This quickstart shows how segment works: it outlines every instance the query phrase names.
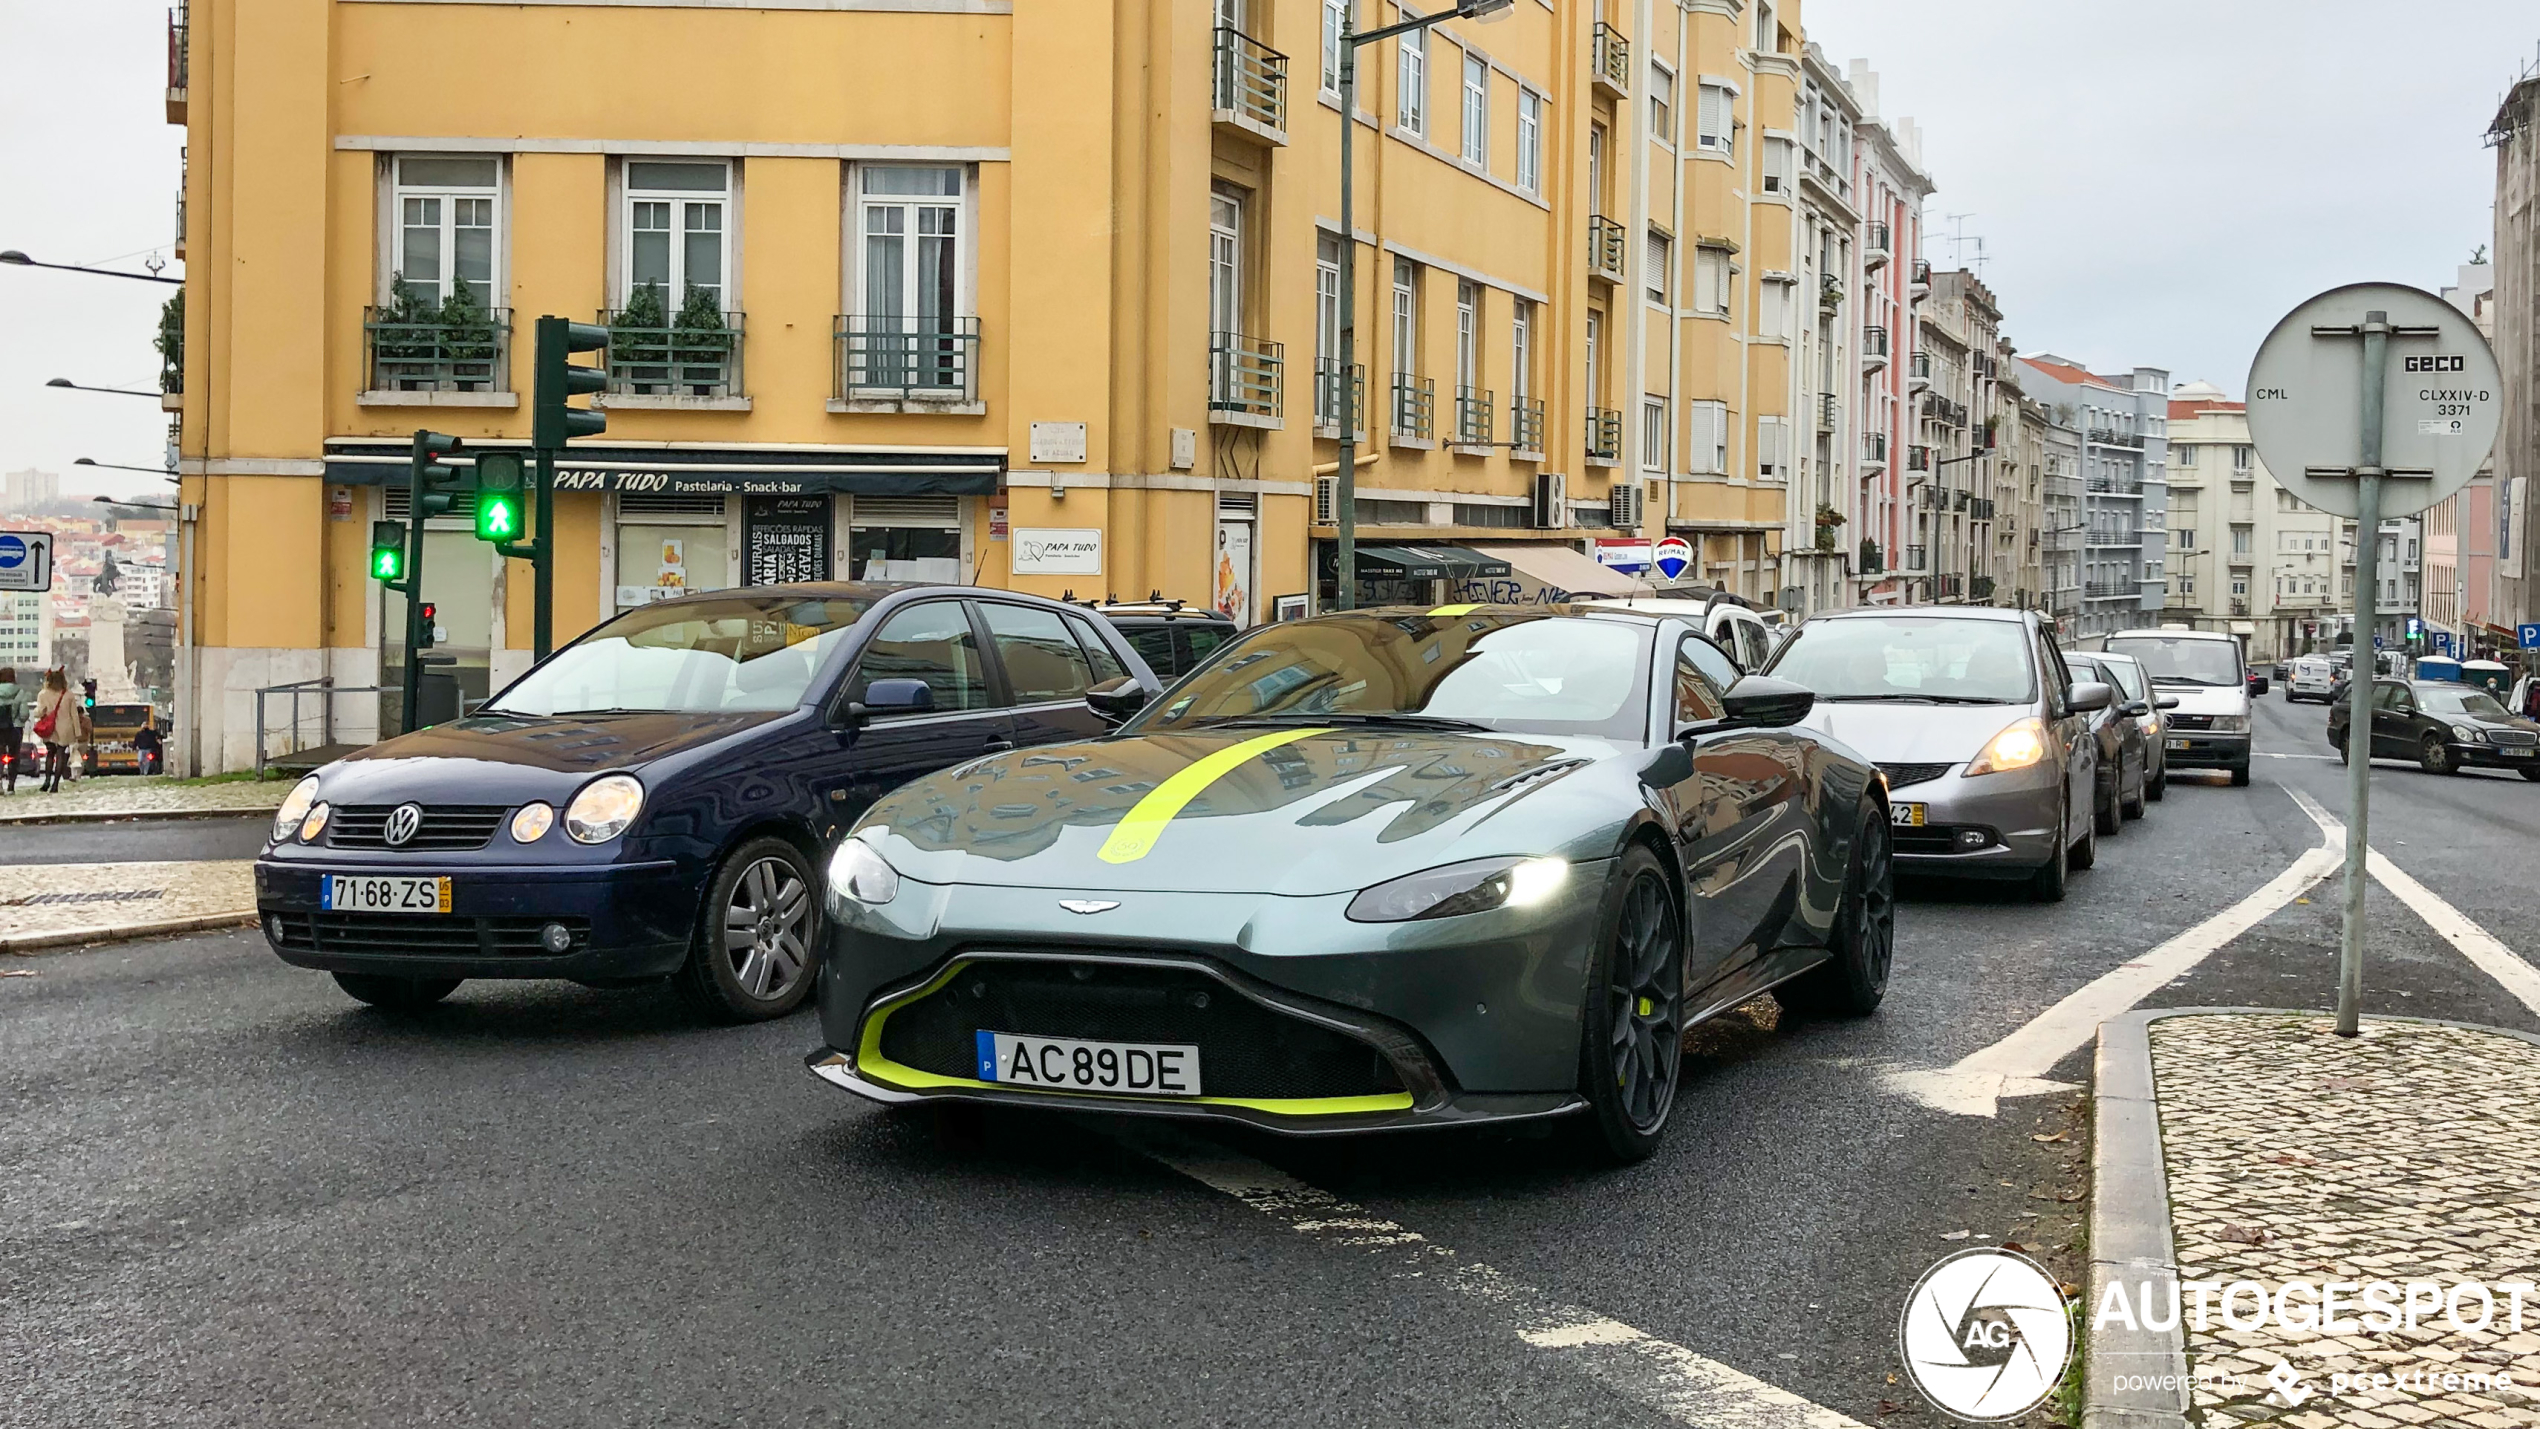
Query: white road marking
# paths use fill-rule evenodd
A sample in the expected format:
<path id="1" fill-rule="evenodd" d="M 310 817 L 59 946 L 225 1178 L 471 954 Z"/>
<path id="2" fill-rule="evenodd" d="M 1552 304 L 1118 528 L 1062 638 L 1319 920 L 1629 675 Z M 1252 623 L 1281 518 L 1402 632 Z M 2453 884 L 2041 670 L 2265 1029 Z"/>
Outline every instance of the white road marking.
<path id="1" fill-rule="evenodd" d="M 2095 1038 L 2100 1023 L 2120 1014 L 2305 892 L 2342 864 L 2342 836 L 2323 823 L 2324 841 L 2249 896 L 2071 993 L 2011 1035 L 1943 1069 L 1888 1069 L 1880 1079 L 1887 1089 L 1937 1110 L 1970 1116 L 1995 1117 L 1999 1099 L 2070 1090 L 2072 1085 L 2045 1080 L 2057 1063 Z"/>
<path id="2" fill-rule="evenodd" d="M 2255 751 L 2256 757 L 2334 761 L 2338 757 L 2332 754 L 2300 753 L 2284 753 L 2265 751 Z"/>
<path id="3" fill-rule="evenodd" d="M 1318 1240 L 1390 1255 L 1393 1275 L 1430 1279 L 1498 1312 L 1516 1339 L 1677 1422 L 1714 1429 L 1868 1429 L 1856 1420 L 1602 1314 L 1558 1301 L 1411 1231 L 1253 1159 L 1166 1128 L 1147 1126 L 1116 1133 L 1133 1149 Z"/>
<path id="4" fill-rule="evenodd" d="M 2367 869 L 2370 875 L 2479 968 L 2535 1013 L 2540 1013 L 2540 970 L 2401 869 L 2378 850 L 2367 847 Z M 2306 814 L 2343 845 L 2344 825 L 2303 791 L 2287 789 Z"/>

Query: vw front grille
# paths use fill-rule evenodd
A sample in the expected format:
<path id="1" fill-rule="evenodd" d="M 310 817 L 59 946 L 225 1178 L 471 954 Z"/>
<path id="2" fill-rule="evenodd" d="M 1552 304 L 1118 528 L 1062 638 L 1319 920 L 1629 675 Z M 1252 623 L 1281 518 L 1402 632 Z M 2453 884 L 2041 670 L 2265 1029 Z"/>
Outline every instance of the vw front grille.
<path id="1" fill-rule="evenodd" d="M 470 805 L 422 806 L 422 817 L 415 833 L 404 844 L 391 846 L 386 837 L 386 825 L 397 804 L 336 806 L 330 818 L 327 839 L 332 848 L 410 852 L 452 852 L 483 848 L 501 825 L 509 807 Z"/>

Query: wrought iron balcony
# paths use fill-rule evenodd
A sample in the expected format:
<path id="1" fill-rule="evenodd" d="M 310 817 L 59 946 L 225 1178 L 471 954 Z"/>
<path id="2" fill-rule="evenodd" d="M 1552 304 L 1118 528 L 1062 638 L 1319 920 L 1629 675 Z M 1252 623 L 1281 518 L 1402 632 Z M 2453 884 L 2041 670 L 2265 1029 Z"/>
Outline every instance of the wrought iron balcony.
<path id="1" fill-rule="evenodd" d="M 1544 399 L 1519 397 L 1512 401 L 1511 412 L 1512 434 L 1511 440 L 1514 451 L 1519 454 L 1540 456 L 1544 451 L 1544 437 L 1546 425 L 1546 404 Z"/>
<path id="2" fill-rule="evenodd" d="M 1495 416 L 1495 394 L 1490 390 L 1467 386 L 1457 386 L 1455 400 L 1455 444 L 1459 446 L 1488 446 L 1494 441 L 1496 425 Z"/>
<path id="3" fill-rule="evenodd" d="M 609 393 L 719 398 L 742 396 L 743 313 L 720 314 L 719 325 L 631 325 L 624 311 L 602 311 L 600 321 L 611 334 L 606 355 Z"/>
<path id="4" fill-rule="evenodd" d="M 1928 387 L 1932 377 L 1932 363 L 1928 351 L 1916 351 L 1910 357 L 1908 367 L 1909 391 L 1919 391 Z"/>
<path id="5" fill-rule="evenodd" d="M 1865 538 L 1860 543 L 1855 571 L 1860 574 L 1879 574 L 1884 572 L 1883 553 L 1879 543 L 1874 539 Z"/>
<path id="6" fill-rule="evenodd" d="M 483 320 L 415 320 L 398 316 L 398 309 L 365 308 L 366 392 L 501 392 L 509 390 L 508 362 L 512 314 L 509 308 L 479 309 Z"/>
<path id="7" fill-rule="evenodd" d="M 976 401 L 976 364 L 981 322 L 975 317 L 845 316 L 837 317 L 834 337 L 835 387 L 837 397 L 850 400 L 927 399 Z"/>
<path id="8" fill-rule="evenodd" d="M 1913 288 L 1927 292 L 1931 281 L 1931 266 L 1928 260 L 1920 259 L 1914 261 L 1911 272 L 1911 284 Z M 1917 292 L 1916 296 L 1923 295 Z"/>
<path id="9" fill-rule="evenodd" d="M 1618 93 L 1628 93 L 1631 69 L 1630 42 L 1610 25 L 1600 21 L 1594 25 L 1592 33 L 1592 69 L 1595 82 L 1606 85 Z"/>
<path id="10" fill-rule="evenodd" d="M 1231 27 L 1219 27 L 1215 32 L 1213 121 L 1252 133 L 1275 144 L 1286 144 L 1288 57 Z"/>
<path id="11" fill-rule="evenodd" d="M 168 24 L 167 79 L 165 98 L 165 116 L 167 124 L 183 126 L 188 122 L 188 104 L 190 81 L 190 60 L 189 51 L 190 23 L 189 6 L 180 5 L 169 12 Z"/>
<path id="12" fill-rule="evenodd" d="M 1919 573 L 1928 570 L 1928 549 L 1926 545 L 1915 544 L 1904 547 L 1905 561 L 1903 568 L 1907 573 Z"/>
<path id="13" fill-rule="evenodd" d="M 1275 423 L 1282 412 L 1284 344 L 1235 333 L 1214 331 L 1210 338 L 1209 409 L 1212 421 L 1230 421 L 1238 425 Z"/>
<path id="14" fill-rule="evenodd" d="M 1418 441 L 1430 441 L 1434 436 L 1435 379 L 1397 372 L 1393 377 L 1391 431 L 1395 437 Z"/>
<path id="15" fill-rule="evenodd" d="M 1865 362 L 1883 363 L 1890 355 L 1890 333 L 1886 327 L 1874 325 L 1863 328 L 1861 336 L 1861 352 Z"/>
<path id="16" fill-rule="evenodd" d="M 1932 449 L 1926 445 L 1914 444 L 1908 446 L 1907 459 L 1907 469 L 1911 471 L 1926 471 L 1931 469 Z"/>
<path id="17" fill-rule="evenodd" d="M 1817 431 L 1821 434 L 1832 434 L 1838 430 L 1841 412 L 1841 395 L 1832 392 L 1818 393 Z"/>
<path id="18" fill-rule="evenodd" d="M 1628 248 L 1625 230 L 1620 224 L 1601 215 L 1592 215 L 1589 220 L 1588 259 L 1590 275 L 1618 283 L 1624 279 Z"/>
<path id="19" fill-rule="evenodd" d="M 2109 428 L 2091 428 L 2088 432 L 2088 440 L 2094 444 L 2141 450 L 2145 440 L 2140 434 Z"/>
<path id="20" fill-rule="evenodd" d="M 1347 394 L 1344 399 L 1339 363 L 1334 358 L 1317 358 L 1314 367 L 1314 421 L 1317 435 L 1336 439 L 1341 433 L 1344 400 L 1351 415 L 1350 427 L 1353 439 L 1364 439 L 1365 364 L 1354 364 L 1350 367 Z"/>
<path id="21" fill-rule="evenodd" d="M 1612 463 L 1621 461 L 1623 416 L 1620 410 L 1590 407 L 1585 412 L 1585 454 L 1588 459 Z"/>
<path id="22" fill-rule="evenodd" d="M 1867 466 L 1884 467 L 1888 460 L 1888 435 L 1883 432 L 1870 432 L 1863 435 L 1862 462 Z"/>
<path id="23" fill-rule="evenodd" d="M 1866 226 L 1863 249 L 1865 269 L 1875 269 L 1884 265 L 1892 255 L 1891 225 L 1884 222 L 1872 222 Z"/>

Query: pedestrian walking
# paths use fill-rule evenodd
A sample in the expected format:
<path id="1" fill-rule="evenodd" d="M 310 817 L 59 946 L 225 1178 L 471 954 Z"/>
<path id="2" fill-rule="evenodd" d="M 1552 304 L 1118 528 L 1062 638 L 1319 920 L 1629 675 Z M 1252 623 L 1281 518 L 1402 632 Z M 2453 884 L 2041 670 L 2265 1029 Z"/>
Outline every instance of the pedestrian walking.
<path id="1" fill-rule="evenodd" d="M 160 773 L 163 754 L 162 741 L 153 723 L 146 723 L 135 733 L 133 741 L 138 773 L 145 776 Z"/>
<path id="2" fill-rule="evenodd" d="M 44 793 L 59 793 L 62 778 L 67 773 L 71 754 L 86 739 L 86 716 L 78 698 L 70 692 L 64 671 L 58 668 L 45 672 L 42 690 L 35 701 L 32 731 L 45 745 Z"/>
<path id="3" fill-rule="evenodd" d="M 15 667 L 0 667 L 0 795 L 13 794 L 21 760 L 28 701 L 27 692 L 18 685 Z"/>

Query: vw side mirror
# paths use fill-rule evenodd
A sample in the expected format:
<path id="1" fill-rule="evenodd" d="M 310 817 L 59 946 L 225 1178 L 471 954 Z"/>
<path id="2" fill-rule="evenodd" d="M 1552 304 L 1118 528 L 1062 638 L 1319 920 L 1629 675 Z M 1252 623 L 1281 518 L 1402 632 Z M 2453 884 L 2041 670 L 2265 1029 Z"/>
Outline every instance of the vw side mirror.
<path id="1" fill-rule="evenodd" d="M 2084 681 L 2073 684 L 2066 701 L 2067 713 L 2088 713 L 2107 709 L 2114 701 L 2115 689 L 2104 682 Z"/>
<path id="2" fill-rule="evenodd" d="M 1778 728 L 1790 726 L 1805 718 L 1813 707 L 1815 696 L 1814 691 L 1792 682 L 1767 676 L 1750 674 L 1736 682 L 1726 693 L 1724 699 L 1726 727 L 1761 728 Z"/>
<path id="3" fill-rule="evenodd" d="M 1084 699 L 1088 708 L 1108 726 L 1117 727 L 1143 710 L 1151 700 L 1150 692 L 1133 676 L 1122 676 L 1089 688 Z"/>
<path id="4" fill-rule="evenodd" d="M 850 702 L 845 711 L 847 723 L 858 726 L 871 717 L 933 712 L 934 704 L 931 688 L 922 680 L 907 678 L 886 678 L 873 681 L 867 686 L 863 700 Z"/>

